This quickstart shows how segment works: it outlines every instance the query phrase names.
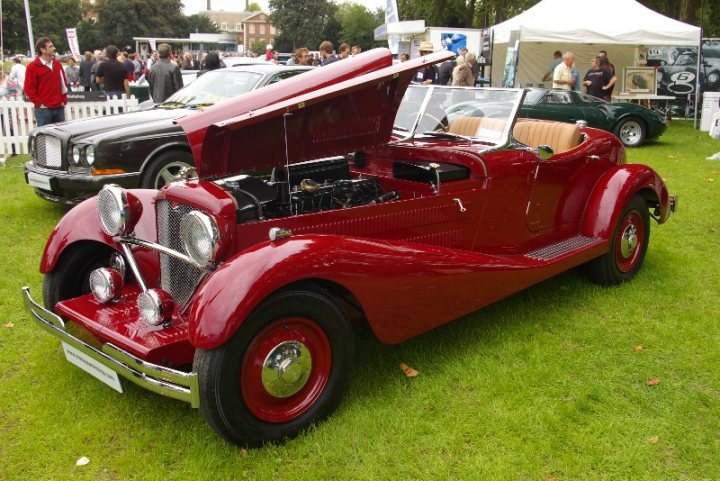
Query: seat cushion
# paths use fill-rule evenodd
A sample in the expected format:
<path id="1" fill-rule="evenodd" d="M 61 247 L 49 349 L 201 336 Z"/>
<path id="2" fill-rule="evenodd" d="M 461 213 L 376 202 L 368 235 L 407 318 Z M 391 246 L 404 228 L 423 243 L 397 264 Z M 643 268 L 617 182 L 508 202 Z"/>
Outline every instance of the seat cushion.
<path id="1" fill-rule="evenodd" d="M 554 153 L 561 153 L 572 149 L 578 146 L 581 142 L 582 134 L 578 126 L 574 124 L 559 122 L 527 120 L 519 119 L 513 129 L 513 135 L 515 139 L 533 148 L 537 148 L 540 145 L 547 145 L 551 147 Z"/>

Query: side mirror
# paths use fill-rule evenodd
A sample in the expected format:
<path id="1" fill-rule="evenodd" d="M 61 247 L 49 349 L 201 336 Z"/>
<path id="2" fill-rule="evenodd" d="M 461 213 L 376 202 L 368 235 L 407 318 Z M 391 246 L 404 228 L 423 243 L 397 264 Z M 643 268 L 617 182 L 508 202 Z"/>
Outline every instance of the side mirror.
<path id="1" fill-rule="evenodd" d="M 550 146 L 542 144 L 544 145 L 539 145 L 537 149 L 538 155 L 541 160 L 547 160 L 551 158 L 554 154 L 553 150 Z"/>

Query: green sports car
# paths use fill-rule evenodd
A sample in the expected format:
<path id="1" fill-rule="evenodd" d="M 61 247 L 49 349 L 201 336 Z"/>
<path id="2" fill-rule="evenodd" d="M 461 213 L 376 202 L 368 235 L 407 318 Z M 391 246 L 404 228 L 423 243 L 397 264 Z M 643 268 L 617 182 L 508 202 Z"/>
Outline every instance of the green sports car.
<path id="1" fill-rule="evenodd" d="M 528 91 L 519 114 L 520 117 L 560 121 L 573 123 L 579 120 L 585 120 L 589 126 L 605 130 L 614 133 L 626 146 L 633 147 L 641 145 L 646 140 L 659 137 L 666 129 L 670 119 L 659 113 L 640 105 L 623 102 L 611 103 L 580 92 L 564 90 L 553 90 L 536 88 Z"/>

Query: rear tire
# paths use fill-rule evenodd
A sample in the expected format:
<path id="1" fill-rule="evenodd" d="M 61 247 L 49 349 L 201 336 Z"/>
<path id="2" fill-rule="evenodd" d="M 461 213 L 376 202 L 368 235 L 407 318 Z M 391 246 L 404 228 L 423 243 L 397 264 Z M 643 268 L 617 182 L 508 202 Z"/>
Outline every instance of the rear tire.
<path id="1" fill-rule="evenodd" d="M 620 216 L 613 232 L 609 251 L 586 264 L 586 268 L 588 276 L 592 282 L 606 286 L 616 285 L 632 279 L 640 269 L 646 255 L 650 234 L 649 212 L 647 205 L 641 196 L 637 195 L 630 199 Z"/>
<path id="2" fill-rule="evenodd" d="M 185 168 L 194 166 L 194 160 L 192 155 L 184 151 L 174 150 L 161 154 L 150 162 L 142 176 L 141 187 L 149 189 L 158 189 L 167 184 L 180 179 L 179 173 Z"/>
<path id="3" fill-rule="evenodd" d="M 201 412 L 208 423 L 217 433 L 232 443 L 240 445 L 257 446 L 267 442 L 278 442 L 295 436 L 315 422 L 326 417 L 335 410 L 349 382 L 351 365 L 354 354 L 354 342 L 350 325 L 342 311 L 323 290 L 300 289 L 275 293 L 253 311 L 230 339 L 222 346 L 209 350 L 197 349 L 193 369 L 199 374 Z"/>

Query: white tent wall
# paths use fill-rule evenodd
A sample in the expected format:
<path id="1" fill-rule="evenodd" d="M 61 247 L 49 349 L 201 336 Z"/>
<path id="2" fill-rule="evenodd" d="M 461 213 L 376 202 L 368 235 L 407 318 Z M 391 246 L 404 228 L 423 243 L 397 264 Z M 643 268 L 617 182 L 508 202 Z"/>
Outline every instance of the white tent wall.
<path id="1" fill-rule="evenodd" d="M 575 66 L 579 71 L 581 80 L 590 68 L 590 59 L 601 50 L 607 51 L 609 60 L 615 65 L 619 82 L 614 91 L 619 92 L 622 87 L 621 79 L 624 66 L 634 66 L 637 46 L 621 45 L 590 44 L 547 43 L 529 42 L 523 44 L 521 40 L 519 50 L 519 66 L 515 83 L 516 87 L 538 86 L 543 83 L 546 88 L 552 88 L 552 81 L 543 82 L 542 78 L 553 59 L 553 52 L 557 50 L 562 52 L 571 51 L 576 55 Z M 503 70 L 507 49 L 507 44 L 496 45 L 493 51 L 493 64 L 491 80 L 491 86 L 500 87 L 502 83 Z"/>
<path id="2" fill-rule="evenodd" d="M 555 50 L 565 51 L 570 50 L 576 54 L 576 66 L 583 77 L 589 66 L 589 59 L 600 50 L 606 50 L 618 73 L 622 74 L 622 68 L 635 64 L 635 49 L 639 46 L 698 46 L 700 42 L 700 28 L 666 17 L 642 5 L 634 0 L 590 0 L 543 0 L 519 15 L 492 27 L 494 35 L 492 85 L 496 86 L 501 83 L 508 42 L 512 31 L 520 31 L 518 70 L 516 78 L 516 86 L 540 83 Z"/>

